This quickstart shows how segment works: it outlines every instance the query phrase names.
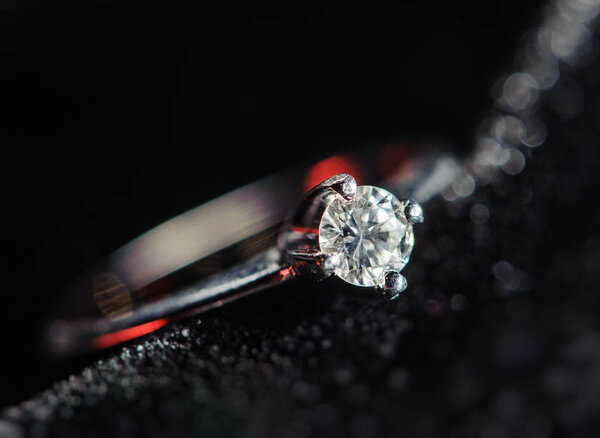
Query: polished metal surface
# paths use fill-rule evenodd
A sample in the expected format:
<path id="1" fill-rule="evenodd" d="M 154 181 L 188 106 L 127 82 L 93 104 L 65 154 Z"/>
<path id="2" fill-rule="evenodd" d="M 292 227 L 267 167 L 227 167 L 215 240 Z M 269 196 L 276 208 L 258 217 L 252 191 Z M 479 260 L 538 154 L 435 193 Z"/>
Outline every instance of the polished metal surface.
<path id="1" fill-rule="evenodd" d="M 111 265 L 120 278 L 134 289 L 140 288 L 194 262 L 258 234 L 263 231 L 282 222 L 301 194 L 297 172 L 292 171 L 286 173 L 278 174 L 247 185 L 174 218 L 147 232 L 118 251 L 111 258 Z"/>
<path id="2" fill-rule="evenodd" d="M 51 324 L 48 338 L 54 353 L 60 355 L 74 353 L 81 349 L 100 348 L 118 343 L 122 340 L 127 340 L 127 335 L 123 333 L 123 339 L 114 336 L 114 342 L 103 336 L 166 318 L 173 320 L 209 310 L 293 277 L 293 273 L 286 263 L 282 263 L 279 251 L 275 247 L 244 263 L 175 291 L 159 300 L 141 305 L 133 309 L 125 316 L 117 319 L 107 318 L 82 318 L 74 321 L 56 320 Z"/>

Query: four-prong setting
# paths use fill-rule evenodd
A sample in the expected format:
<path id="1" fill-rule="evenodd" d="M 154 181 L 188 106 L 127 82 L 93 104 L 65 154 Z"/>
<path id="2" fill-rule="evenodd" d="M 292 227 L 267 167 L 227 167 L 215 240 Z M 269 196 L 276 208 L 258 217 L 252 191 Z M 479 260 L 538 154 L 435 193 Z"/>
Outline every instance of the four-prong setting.
<path id="1" fill-rule="evenodd" d="M 383 296 L 389 299 L 396 298 L 407 286 L 406 278 L 399 272 L 407 265 L 414 244 L 413 225 L 423 223 L 423 210 L 417 202 L 409 199 L 399 200 L 391 193 L 379 187 L 364 185 L 359 187 L 350 175 L 341 174 L 328 179 L 308 192 L 299 208 L 289 222 L 283 243 L 289 261 L 295 272 L 306 272 L 317 273 L 319 278 L 324 278 L 334 273 L 341 279 L 356 286 L 375 288 Z"/>

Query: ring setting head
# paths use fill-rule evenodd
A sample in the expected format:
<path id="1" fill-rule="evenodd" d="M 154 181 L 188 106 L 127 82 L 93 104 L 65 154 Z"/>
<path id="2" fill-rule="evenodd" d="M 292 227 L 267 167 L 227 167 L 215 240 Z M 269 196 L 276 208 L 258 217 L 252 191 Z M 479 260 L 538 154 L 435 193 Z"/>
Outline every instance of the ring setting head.
<path id="1" fill-rule="evenodd" d="M 407 283 L 406 278 L 399 273 L 408 263 L 414 244 L 413 224 L 423 223 L 423 210 L 417 202 L 412 200 L 400 200 L 383 188 L 367 185 L 358 186 L 350 175 L 340 174 L 325 181 L 308 193 L 303 205 L 304 209 L 294 216 L 299 223 L 297 229 L 312 230 L 300 238 L 292 238 L 292 249 L 287 252 L 292 255 L 292 264 L 299 261 L 304 267 L 307 262 L 307 254 L 311 254 L 313 265 L 320 266 L 324 277 L 333 273 L 342 280 L 359 287 L 374 287 L 386 298 L 393 299 L 406 289 Z M 321 260 L 328 260 L 325 265 Z"/>
<path id="2" fill-rule="evenodd" d="M 340 262 L 334 270 L 335 274 L 342 279 L 356 286 L 382 286 L 385 272 L 389 270 L 401 271 L 408 262 L 414 243 L 412 223 L 407 220 L 404 210 L 405 205 L 389 192 L 375 186 L 358 186 L 353 200 L 347 201 L 339 197 L 332 200 L 324 211 L 319 227 L 319 249 L 326 254 L 340 254 Z"/>

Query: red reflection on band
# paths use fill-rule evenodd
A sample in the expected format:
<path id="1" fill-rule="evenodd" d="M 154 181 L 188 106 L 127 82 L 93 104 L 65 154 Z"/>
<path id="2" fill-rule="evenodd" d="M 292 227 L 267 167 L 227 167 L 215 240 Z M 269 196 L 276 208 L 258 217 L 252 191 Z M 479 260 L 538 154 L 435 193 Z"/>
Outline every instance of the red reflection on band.
<path id="1" fill-rule="evenodd" d="M 290 229 L 291 232 L 297 232 L 303 234 L 318 234 L 318 228 L 308 227 L 295 226 L 291 226 Z"/>
<path id="2" fill-rule="evenodd" d="M 385 176 L 386 180 L 391 183 L 398 183 L 410 176 L 412 169 L 412 162 L 409 150 L 407 147 L 399 143 L 389 143 L 382 148 L 379 155 L 379 164 L 381 173 Z"/>
<path id="3" fill-rule="evenodd" d="M 282 268 L 278 273 L 278 277 L 279 276 L 278 280 L 282 281 L 294 276 L 294 272 L 292 268 L 293 267 Z"/>
<path id="4" fill-rule="evenodd" d="M 124 329 L 111 333 L 106 334 L 99 337 L 94 340 L 94 347 L 99 349 L 106 348 L 137 338 L 152 332 L 166 325 L 169 321 L 166 319 L 157 319 L 157 320 L 142 324 L 129 328 Z"/>
<path id="5" fill-rule="evenodd" d="M 304 192 L 306 192 L 325 180 L 335 175 L 342 173 L 346 173 L 352 175 L 359 185 L 361 183 L 363 174 L 361 166 L 349 157 L 344 155 L 336 155 L 323 160 L 312 166 L 307 172 L 304 178 L 303 185 Z"/>

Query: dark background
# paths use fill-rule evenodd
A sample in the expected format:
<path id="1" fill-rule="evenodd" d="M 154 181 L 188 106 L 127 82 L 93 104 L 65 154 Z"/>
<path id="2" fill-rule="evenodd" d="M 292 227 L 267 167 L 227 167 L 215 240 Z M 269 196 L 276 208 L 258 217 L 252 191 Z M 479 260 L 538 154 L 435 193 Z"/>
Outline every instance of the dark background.
<path id="1" fill-rule="evenodd" d="M 499 71 L 509 67 L 518 38 L 532 23 L 540 1 L 469 2 L 440 0 L 391 2 L 260 2 L 211 4 L 164 2 L 62 1 L 46 3 L 31 1 L 3 3 L 0 17 L 1 83 L 0 102 L 6 111 L 0 122 L 2 209 L 0 226 L 2 287 L 0 297 L 0 406 L 17 403 L 92 362 L 92 357 L 59 363 L 46 361 L 38 351 L 39 323 L 60 292 L 79 272 L 130 239 L 163 220 L 247 182 L 298 162 L 308 162 L 349 147 L 390 136 L 440 138 L 450 143 L 460 154 L 471 149 L 472 132 L 484 110 L 490 107 L 489 87 Z"/>

